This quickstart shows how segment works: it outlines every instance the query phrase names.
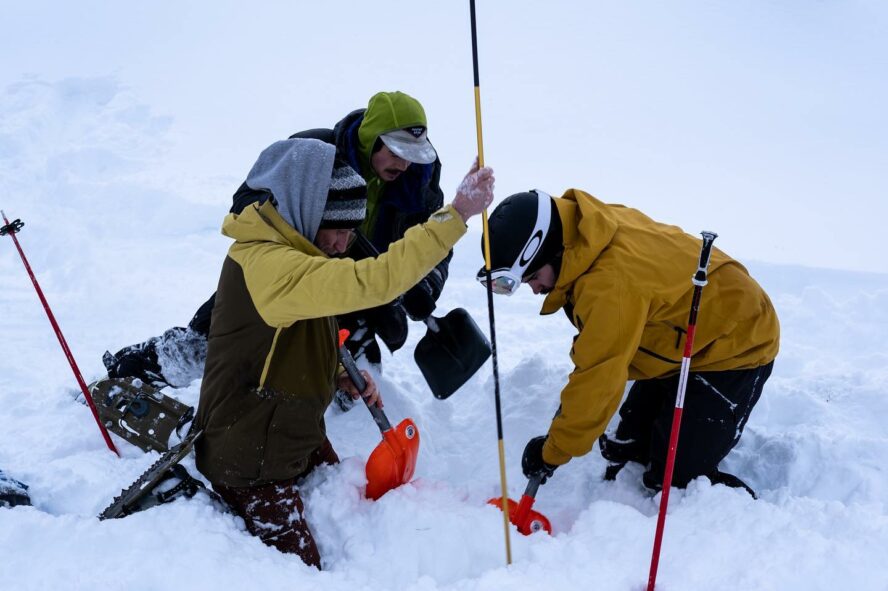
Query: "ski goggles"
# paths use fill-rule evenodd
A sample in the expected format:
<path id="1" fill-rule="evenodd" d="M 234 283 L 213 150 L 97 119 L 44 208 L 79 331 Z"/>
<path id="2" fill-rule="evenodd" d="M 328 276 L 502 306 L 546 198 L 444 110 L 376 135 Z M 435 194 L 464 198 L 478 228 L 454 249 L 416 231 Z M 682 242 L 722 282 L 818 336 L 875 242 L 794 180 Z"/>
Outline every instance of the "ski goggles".
<path id="1" fill-rule="evenodd" d="M 495 294 L 504 295 L 513 295 L 521 285 L 522 279 L 527 268 L 541 249 L 549 228 L 551 215 L 551 197 L 545 192 L 538 190 L 533 190 L 537 195 L 538 199 L 537 214 L 534 228 L 531 234 L 513 265 L 509 268 L 503 267 L 490 271 L 489 289 Z M 488 277 L 486 268 L 482 268 L 475 277 L 484 287 L 488 289 Z"/>
<path id="2" fill-rule="evenodd" d="M 511 295 L 516 292 L 521 283 L 521 277 L 514 275 L 511 269 L 503 268 L 491 271 L 490 276 L 490 288 L 495 294 L 502 295 Z M 475 278 L 486 288 L 488 287 L 487 270 L 483 267 Z"/>

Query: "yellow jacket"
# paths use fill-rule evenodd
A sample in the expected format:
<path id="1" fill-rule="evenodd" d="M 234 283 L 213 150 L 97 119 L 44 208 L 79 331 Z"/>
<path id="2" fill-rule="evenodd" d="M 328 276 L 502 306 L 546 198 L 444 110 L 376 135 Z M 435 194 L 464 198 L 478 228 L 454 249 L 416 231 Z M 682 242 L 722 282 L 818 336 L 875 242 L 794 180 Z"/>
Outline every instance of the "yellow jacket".
<path id="1" fill-rule="evenodd" d="M 561 410 L 552 422 L 543 452 L 544 461 L 557 466 L 589 452 L 618 408 L 627 381 L 666 377 L 679 372 L 693 290 L 691 278 L 698 265 L 701 241 L 675 226 L 658 223 L 636 210 L 619 205 L 606 204 L 575 188 L 555 200 L 562 223 L 565 250 L 555 287 L 543 303 L 541 314 L 550 314 L 563 307 L 579 332 L 570 353 L 575 367 L 561 395 Z M 690 371 L 716 371 L 755 368 L 775 360 L 779 345 L 779 323 L 769 298 L 743 266 L 718 250 L 713 248 L 707 286 L 703 288 Z"/>
<path id="2" fill-rule="evenodd" d="M 196 466 L 212 483 L 230 486 L 255 486 L 294 477 L 306 469 L 309 455 L 322 444 L 326 436 L 323 415 L 332 398 L 337 367 L 337 337 L 335 316 L 389 302 L 415 284 L 443 259 L 467 228 L 451 205 L 441 209 L 425 223 L 411 228 L 380 257 L 360 260 L 330 258 L 285 222 L 268 200 L 263 205 L 253 204 L 225 219 L 222 232 L 235 240 L 223 264 L 210 329 L 206 364 L 195 423 L 205 430 L 196 445 Z"/>

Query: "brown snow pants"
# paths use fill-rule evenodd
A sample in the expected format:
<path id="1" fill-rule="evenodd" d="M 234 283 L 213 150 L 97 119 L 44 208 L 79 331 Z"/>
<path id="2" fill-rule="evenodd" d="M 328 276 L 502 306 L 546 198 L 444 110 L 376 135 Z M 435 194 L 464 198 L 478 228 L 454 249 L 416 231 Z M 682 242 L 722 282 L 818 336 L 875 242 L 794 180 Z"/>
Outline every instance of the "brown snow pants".
<path id="1" fill-rule="evenodd" d="M 310 455 L 308 466 L 304 472 L 293 478 L 255 487 L 230 487 L 219 485 L 212 486 L 229 506 L 233 512 L 244 519 L 248 531 L 264 543 L 277 549 L 282 552 L 296 554 L 308 565 L 321 569 L 320 555 L 315 541 L 304 517 L 304 505 L 299 493 L 298 480 L 308 475 L 313 469 L 322 464 L 335 464 L 340 461 L 329 440 L 325 439 L 324 443 Z"/>

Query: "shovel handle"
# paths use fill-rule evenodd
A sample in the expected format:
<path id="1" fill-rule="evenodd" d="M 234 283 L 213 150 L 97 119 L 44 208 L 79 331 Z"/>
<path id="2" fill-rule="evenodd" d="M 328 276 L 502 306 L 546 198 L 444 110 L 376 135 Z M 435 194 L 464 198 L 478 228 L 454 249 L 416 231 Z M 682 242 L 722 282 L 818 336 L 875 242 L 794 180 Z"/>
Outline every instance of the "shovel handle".
<path id="1" fill-rule="evenodd" d="M 358 369 L 354 358 L 345 346 L 341 345 L 339 348 L 339 356 L 342 363 L 351 380 L 362 394 L 365 390 L 367 386 L 365 379 Z M 393 428 L 383 411 L 383 410 L 374 405 L 370 404 L 367 399 L 362 397 L 375 422 L 383 434 Z"/>
<path id="2" fill-rule="evenodd" d="M 355 242 L 358 242 L 362 248 L 373 256 L 378 257 L 380 253 L 373 243 L 360 231 L 355 231 Z M 439 328 L 435 318 L 431 315 L 427 318 L 421 320 L 434 333 L 439 333 Z M 403 302 L 399 300 L 395 300 L 397 307 L 406 314 L 406 310 L 404 307 Z"/>
<path id="3" fill-rule="evenodd" d="M 524 496 L 534 499 L 541 483 L 542 477 L 541 475 L 530 477 L 524 493 Z"/>

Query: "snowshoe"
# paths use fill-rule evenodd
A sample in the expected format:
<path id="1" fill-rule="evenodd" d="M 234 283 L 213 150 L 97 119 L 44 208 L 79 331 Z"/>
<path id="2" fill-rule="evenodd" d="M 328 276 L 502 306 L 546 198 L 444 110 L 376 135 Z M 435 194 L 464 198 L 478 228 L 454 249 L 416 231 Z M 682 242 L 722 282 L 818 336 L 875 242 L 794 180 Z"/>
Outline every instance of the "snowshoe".
<path id="1" fill-rule="evenodd" d="M 214 492 L 207 489 L 203 482 L 191 476 L 179 462 L 189 454 L 196 440 L 203 432 L 192 429 L 184 440 L 169 450 L 134 482 L 120 493 L 97 517 L 101 520 L 120 518 L 162 504 L 168 503 L 180 497 L 190 498 L 199 492 L 204 492 L 215 502 L 224 508 L 224 501 Z"/>
<path id="2" fill-rule="evenodd" d="M 0 507 L 31 506 L 30 498 L 27 492 L 28 488 L 26 484 L 7 476 L 0 469 Z"/>
<path id="3" fill-rule="evenodd" d="M 181 432 L 182 427 L 192 420 L 194 413 L 193 408 L 161 393 L 157 388 L 137 378 L 115 378 L 105 377 L 90 385 L 89 390 L 101 419 L 106 428 L 144 451 L 155 451 L 164 452 L 168 450 L 170 437 L 173 431 Z"/>

